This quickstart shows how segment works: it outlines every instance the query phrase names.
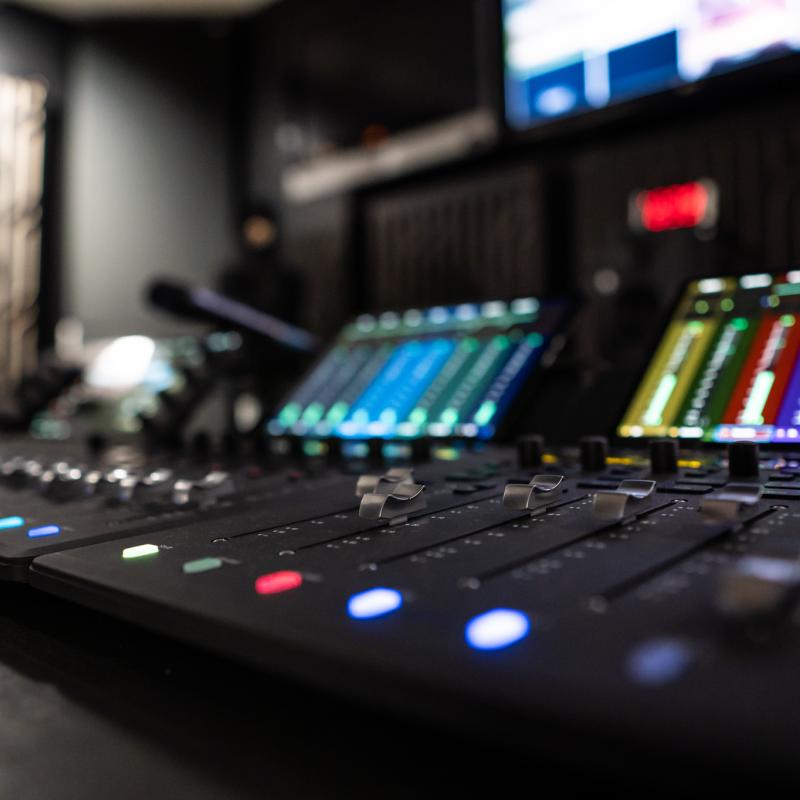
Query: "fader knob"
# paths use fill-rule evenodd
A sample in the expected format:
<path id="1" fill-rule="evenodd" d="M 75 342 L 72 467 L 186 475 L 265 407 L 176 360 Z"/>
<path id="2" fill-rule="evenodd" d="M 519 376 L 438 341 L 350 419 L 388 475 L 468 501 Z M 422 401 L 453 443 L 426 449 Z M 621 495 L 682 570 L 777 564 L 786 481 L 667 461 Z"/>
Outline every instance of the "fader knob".
<path id="1" fill-rule="evenodd" d="M 527 435 L 520 437 L 517 441 L 517 456 L 519 468 L 535 468 L 540 466 L 542 462 L 543 441 L 543 437 L 539 435 Z"/>
<path id="2" fill-rule="evenodd" d="M 606 465 L 606 460 L 608 452 L 608 442 L 606 437 L 602 436 L 585 436 L 580 439 L 580 455 L 581 467 L 584 472 L 595 472 L 604 470 Z"/>
<path id="3" fill-rule="evenodd" d="M 677 440 L 671 439 L 656 439 L 650 442 L 649 451 L 651 468 L 652 473 L 658 475 L 675 474 L 678 469 L 678 460 L 679 452 Z"/>
<path id="4" fill-rule="evenodd" d="M 729 476 L 733 479 L 751 479 L 759 477 L 759 445 L 755 442 L 741 441 L 731 443 L 728 448 L 729 470 Z"/>

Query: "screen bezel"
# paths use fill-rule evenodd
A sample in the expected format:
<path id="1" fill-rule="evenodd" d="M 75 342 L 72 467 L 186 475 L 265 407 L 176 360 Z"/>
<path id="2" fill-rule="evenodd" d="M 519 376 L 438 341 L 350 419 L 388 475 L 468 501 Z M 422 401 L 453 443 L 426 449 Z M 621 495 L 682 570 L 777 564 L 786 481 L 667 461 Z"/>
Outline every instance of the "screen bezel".
<path id="1" fill-rule="evenodd" d="M 546 348 L 515 396 L 511 400 L 492 438 L 467 437 L 454 434 L 442 437 L 427 435 L 415 437 L 345 437 L 332 435 L 299 435 L 289 431 L 279 434 L 270 434 L 266 426 L 288 399 L 288 395 L 281 398 L 265 417 L 262 434 L 268 439 L 288 439 L 296 441 L 311 441 L 334 440 L 340 442 L 362 442 L 377 441 L 407 443 L 412 446 L 414 442 L 423 440 L 444 445 L 454 441 L 479 445 L 506 443 L 521 432 L 514 430 L 536 392 L 543 375 L 555 364 L 569 337 L 569 328 L 575 319 L 580 303 L 580 295 L 576 293 L 563 293 L 556 295 L 531 295 L 540 303 L 562 303 L 563 307 L 560 324 L 551 337 Z M 381 308 L 362 311 L 347 318 L 338 329 L 336 334 L 322 349 L 292 388 L 292 392 L 305 380 L 330 353 L 343 330 L 363 314 L 379 315 L 388 312 L 402 314 L 409 308 Z M 420 310 L 441 306 L 451 307 L 463 304 L 480 304 L 497 301 L 509 303 L 518 297 L 505 297 L 482 299 L 459 299 L 438 304 L 420 305 Z M 552 360 L 547 360 L 550 353 L 554 353 Z"/>
<path id="2" fill-rule="evenodd" d="M 754 105 L 794 87 L 790 79 L 800 77 L 800 52 L 791 52 L 762 61 L 750 62 L 742 66 L 689 83 L 684 83 L 601 107 L 549 119 L 524 128 L 518 128 L 508 123 L 505 84 L 505 34 L 503 8 L 503 0 L 494 0 L 492 9 L 494 40 L 492 45 L 495 68 L 493 79 L 496 109 L 503 140 L 510 143 L 543 143 L 556 139 L 560 142 L 570 139 L 580 139 L 590 132 L 595 136 L 598 129 L 606 129 L 610 133 L 620 126 L 629 125 L 633 122 L 648 124 L 663 118 L 672 124 L 678 116 L 691 116 L 692 112 L 702 108 L 703 114 L 732 107 L 734 103 L 741 103 L 741 91 L 748 93 Z"/>
<path id="3" fill-rule="evenodd" d="M 637 372 L 637 378 L 615 414 L 613 428 L 608 437 L 616 448 L 630 450 L 638 450 L 646 448 L 650 442 L 658 439 L 669 438 L 677 442 L 682 449 L 698 451 L 724 451 L 730 443 L 699 440 L 694 438 L 645 436 L 639 437 L 621 437 L 617 432 L 624 416 L 633 401 L 646 374 L 651 362 L 671 323 L 690 284 L 705 279 L 731 278 L 739 279 L 744 275 L 751 274 L 752 270 L 732 272 L 723 275 L 716 273 L 705 273 L 683 279 L 669 308 L 658 327 L 658 331 L 648 345 L 648 357 L 642 361 Z M 756 442 L 761 450 L 784 452 L 800 452 L 800 442 L 760 442 Z M 780 271 L 764 270 L 763 272 L 772 276 L 785 275 L 789 268 Z"/>

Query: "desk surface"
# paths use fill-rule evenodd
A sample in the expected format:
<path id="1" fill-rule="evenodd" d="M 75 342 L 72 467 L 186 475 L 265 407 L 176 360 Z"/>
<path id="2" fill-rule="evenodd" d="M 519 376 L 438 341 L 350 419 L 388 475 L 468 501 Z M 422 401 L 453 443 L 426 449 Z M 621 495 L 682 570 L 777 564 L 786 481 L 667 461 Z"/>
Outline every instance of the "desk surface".
<path id="1" fill-rule="evenodd" d="M 543 757 L 537 741 L 546 741 L 549 731 L 523 731 L 517 746 L 497 745 L 418 721 L 403 719 L 342 698 L 335 698 L 275 676 L 262 674 L 21 586 L 0 585 L 0 798 L 114 798 L 120 800 L 235 798 L 411 798 L 416 796 L 517 797 L 520 783 L 534 795 L 557 780 L 561 792 L 613 789 L 617 795 L 629 788 L 642 795 L 641 774 L 632 774 L 636 760 L 625 755 L 599 762 L 586 758 L 586 744 Z M 661 760 L 670 768 L 645 784 L 648 798 L 670 795 L 687 780 L 663 754 L 651 753 L 655 765 Z M 702 761 L 690 768 L 695 788 L 703 775 Z M 586 732 L 590 744 L 597 732 Z"/>
<path id="2" fill-rule="evenodd" d="M 443 740 L 439 731 L 371 711 L 346 700 L 331 698 L 290 682 L 251 671 L 23 587 L 2 586 L 0 596 L 0 796 L 27 798 L 193 798 L 229 798 L 404 797 L 417 793 L 423 780 L 427 786 L 461 783 L 457 770 L 476 767 L 469 753 L 476 748 L 452 735 Z M 527 761 L 521 754 L 503 755 L 505 763 L 522 769 Z M 504 776 L 487 777 L 494 788 L 506 782 Z"/>

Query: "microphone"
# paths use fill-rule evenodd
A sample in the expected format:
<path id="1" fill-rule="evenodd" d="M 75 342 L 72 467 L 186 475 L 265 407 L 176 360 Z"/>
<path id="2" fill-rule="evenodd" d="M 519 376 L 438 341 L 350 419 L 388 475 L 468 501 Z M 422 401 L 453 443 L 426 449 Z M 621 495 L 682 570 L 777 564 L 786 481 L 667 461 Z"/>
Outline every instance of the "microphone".
<path id="1" fill-rule="evenodd" d="M 172 281 L 159 280 L 152 283 L 147 292 L 148 301 L 155 307 L 186 318 L 211 322 L 255 333 L 287 348 L 309 354 L 317 353 L 321 344 L 320 339 L 312 333 L 206 287 L 191 287 Z"/>

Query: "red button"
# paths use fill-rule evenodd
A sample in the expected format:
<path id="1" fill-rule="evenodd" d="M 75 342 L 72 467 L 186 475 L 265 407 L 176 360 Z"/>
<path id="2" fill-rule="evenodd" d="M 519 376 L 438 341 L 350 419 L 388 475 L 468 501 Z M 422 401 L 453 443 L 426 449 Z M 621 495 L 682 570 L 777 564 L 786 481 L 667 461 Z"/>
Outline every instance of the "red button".
<path id="1" fill-rule="evenodd" d="M 256 579 L 255 584 L 255 589 L 258 594 L 265 595 L 277 594 L 298 588 L 303 582 L 302 576 L 299 572 L 287 570 L 264 574 Z"/>

